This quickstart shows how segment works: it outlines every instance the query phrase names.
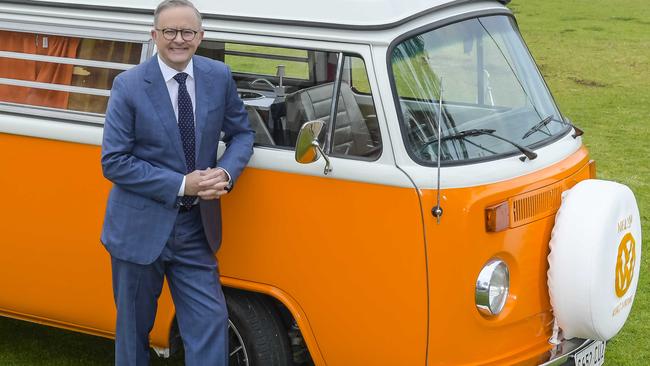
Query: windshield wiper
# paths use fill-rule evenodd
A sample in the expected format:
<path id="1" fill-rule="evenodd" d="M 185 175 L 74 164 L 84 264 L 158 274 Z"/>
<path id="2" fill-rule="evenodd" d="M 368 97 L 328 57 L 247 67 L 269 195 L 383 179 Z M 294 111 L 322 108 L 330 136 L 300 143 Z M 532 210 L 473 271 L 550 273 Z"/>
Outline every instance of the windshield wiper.
<path id="1" fill-rule="evenodd" d="M 495 134 L 496 130 L 492 129 L 469 129 L 451 135 L 443 136 L 440 140 L 442 141 L 456 139 L 464 139 L 467 137 L 483 135 L 488 135 L 501 140 L 509 143 L 514 146 L 519 150 L 530 160 L 534 160 L 537 156 L 535 152 L 528 148 L 516 143 L 515 142 Z M 438 139 L 434 139 L 425 143 L 421 148 L 422 150 L 428 146 L 434 143 L 438 142 Z M 521 160 L 523 161 L 526 159 L 522 157 Z"/>
<path id="2" fill-rule="evenodd" d="M 549 123 L 553 121 L 572 127 L 575 131 L 575 132 L 572 136 L 574 139 L 584 134 L 584 131 L 579 128 L 571 123 L 567 121 L 563 121 L 555 119 L 553 115 L 549 115 L 549 116 L 545 118 L 541 121 L 529 129 L 522 137 L 523 140 L 536 132 L 539 131 Z M 549 133 L 542 131 L 549 136 L 551 136 Z"/>

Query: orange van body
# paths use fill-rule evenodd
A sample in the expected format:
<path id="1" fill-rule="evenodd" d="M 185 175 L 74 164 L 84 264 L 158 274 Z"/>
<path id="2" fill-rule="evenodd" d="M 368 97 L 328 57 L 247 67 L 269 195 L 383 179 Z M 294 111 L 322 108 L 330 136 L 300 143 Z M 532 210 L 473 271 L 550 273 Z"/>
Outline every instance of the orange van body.
<path id="1" fill-rule="evenodd" d="M 546 283 L 548 243 L 557 207 L 551 207 L 531 222 L 499 232 L 485 232 L 485 208 L 529 192 L 559 185 L 565 189 L 591 176 L 587 150 L 582 147 L 566 159 L 528 175 L 481 186 L 442 190 L 443 226 L 430 213 L 436 202 L 436 191 L 396 187 L 247 168 L 234 191 L 224 198 L 224 240 L 219 256 L 222 285 L 267 294 L 284 304 L 298 323 L 315 365 L 346 365 L 415 365 L 472 364 L 538 364 L 542 353 L 550 349 L 552 318 Z M 5 192 L 1 226 L 3 254 L 0 258 L 0 315 L 22 319 L 106 337 L 113 337 L 115 316 L 111 285 L 110 257 L 98 241 L 109 183 L 102 177 L 97 146 L 0 133 L 0 146 L 11 154 L 0 157 L 0 185 Z M 479 269 L 496 253 L 509 263 L 512 281 L 505 311 L 493 318 L 486 318 L 475 309 L 474 288 Z M 168 347 L 174 310 L 167 288 L 160 299 L 157 319 L 151 338 L 154 346 Z M 484 357 L 497 354 L 498 360 Z"/>

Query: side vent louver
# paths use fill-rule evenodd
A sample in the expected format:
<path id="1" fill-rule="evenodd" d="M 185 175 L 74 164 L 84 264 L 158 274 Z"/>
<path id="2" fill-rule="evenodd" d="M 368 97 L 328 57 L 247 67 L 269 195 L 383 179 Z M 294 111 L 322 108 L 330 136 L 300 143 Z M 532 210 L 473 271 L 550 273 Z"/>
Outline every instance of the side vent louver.
<path id="1" fill-rule="evenodd" d="M 555 214 L 559 208 L 561 203 L 561 198 L 562 188 L 561 184 L 555 184 L 550 186 L 510 198 L 511 215 L 510 219 L 511 227 L 517 227 L 548 216 Z"/>

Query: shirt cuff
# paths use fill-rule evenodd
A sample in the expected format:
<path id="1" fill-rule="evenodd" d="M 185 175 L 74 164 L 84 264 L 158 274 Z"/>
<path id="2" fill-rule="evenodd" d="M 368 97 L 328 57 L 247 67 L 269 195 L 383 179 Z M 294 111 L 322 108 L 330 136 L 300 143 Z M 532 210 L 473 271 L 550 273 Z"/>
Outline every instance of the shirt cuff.
<path id="1" fill-rule="evenodd" d="M 184 196 L 185 185 L 186 181 L 186 177 L 184 176 L 183 175 L 183 179 L 179 190 L 177 196 Z"/>
<path id="2" fill-rule="evenodd" d="M 225 188 L 228 192 L 232 189 L 233 183 L 230 175 L 229 172 L 225 169 L 221 167 L 217 167 L 217 168 L 222 170 L 226 173 L 228 180 L 228 184 Z"/>

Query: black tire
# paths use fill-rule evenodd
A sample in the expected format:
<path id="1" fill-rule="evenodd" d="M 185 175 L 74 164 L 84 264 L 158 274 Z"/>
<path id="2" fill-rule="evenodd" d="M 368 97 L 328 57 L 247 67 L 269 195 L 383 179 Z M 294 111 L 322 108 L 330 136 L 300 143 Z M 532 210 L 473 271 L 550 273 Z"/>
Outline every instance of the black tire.
<path id="1" fill-rule="evenodd" d="M 246 293 L 241 291 L 229 289 L 224 292 L 229 314 L 229 337 L 230 359 L 229 366 L 293 366 L 293 361 L 287 331 L 272 303 L 261 295 Z"/>

